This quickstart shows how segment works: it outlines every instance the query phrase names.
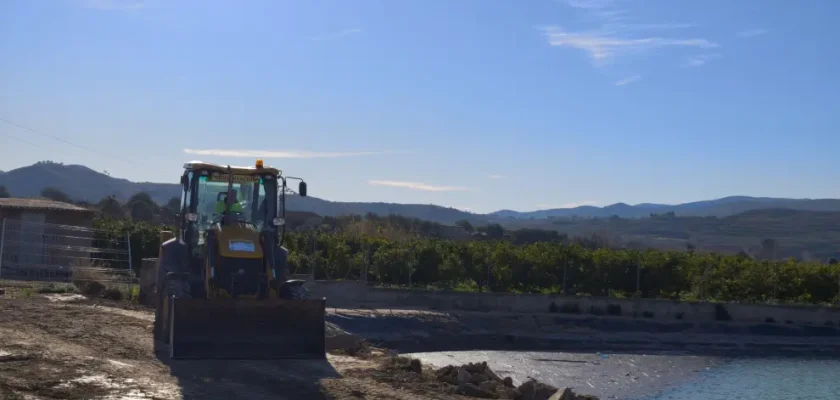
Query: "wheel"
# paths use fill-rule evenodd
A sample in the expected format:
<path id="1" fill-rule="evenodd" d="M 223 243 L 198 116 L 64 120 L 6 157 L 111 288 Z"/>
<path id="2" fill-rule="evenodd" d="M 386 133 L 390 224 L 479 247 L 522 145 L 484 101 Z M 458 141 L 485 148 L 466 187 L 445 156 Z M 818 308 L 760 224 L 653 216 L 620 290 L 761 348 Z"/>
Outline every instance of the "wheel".
<path id="1" fill-rule="evenodd" d="M 191 298 L 191 287 L 189 282 L 181 277 L 169 275 L 166 279 L 162 296 L 160 299 L 162 304 L 164 298 Z M 169 343 L 170 327 L 169 321 L 161 321 L 162 327 L 161 332 L 162 336 L 160 339 L 165 343 Z"/>
<path id="2" fill-rule="evenodd" d="M 191 288 L 189 283 L 181 274 L 181 270 L 176 266 L 173 267 L 171 263 L 167 263 L 161 262 L 158 269 L 157 292 L 157 299 L 154 329 L 154 340 L 161 340 L 165 343 L 169 343 L 169 324 L 164 315 L 169 315 L 168 310 L 164 311 L 164 299 L 173 297 L 183 298 L 187 298 L 191 297 Z"/>
<path id="3" fill-rule="evenodd" d="M 284 299 L 293 300 L 305 300 L 309 298 L 309 293 L 308 289 L 304 287 L 303 282 L 288 282 L 282 285 L 280 289 L 280 298 Z"/>
<path id="4" fill-rule="evenodd" d="M 309 298 L 309 292 L 307 288 L 302 285 L 295 285 L 291 287 L 290 294 L 290 298 L 293 300 L 305 300 Z"/>

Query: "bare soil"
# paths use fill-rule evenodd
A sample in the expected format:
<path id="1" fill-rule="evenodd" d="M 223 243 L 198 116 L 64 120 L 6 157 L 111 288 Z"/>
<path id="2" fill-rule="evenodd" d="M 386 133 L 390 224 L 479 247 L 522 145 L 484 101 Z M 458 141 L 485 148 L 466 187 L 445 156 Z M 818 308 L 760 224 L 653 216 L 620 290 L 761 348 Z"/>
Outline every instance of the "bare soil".
<path id="1" fill-rule="evenodd" d="M 174 361 L 156 352 L 152 335 L 153 313 L 139 306 L 93 303 L 64 295 L 34 295 L 14 298 L 2 295 L 0 299 L 0 399 L 232 399 L 466 399 L 456 394 L 453 386 L 436 381 L 428 371 L 420 372 L 393 365 L 393 359 L 377 349 L 347 355 L 329 354 L 327 362 L 290 360 L 256 361 L 207 360 L 197 361 Z"/>

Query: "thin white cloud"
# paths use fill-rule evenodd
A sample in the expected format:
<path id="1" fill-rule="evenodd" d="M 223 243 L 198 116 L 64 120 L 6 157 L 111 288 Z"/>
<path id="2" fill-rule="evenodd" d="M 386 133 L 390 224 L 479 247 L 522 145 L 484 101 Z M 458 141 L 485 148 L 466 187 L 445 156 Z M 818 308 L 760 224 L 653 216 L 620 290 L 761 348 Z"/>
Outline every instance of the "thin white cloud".
<path id="1" fill-rule="evenodd" d="M 593 200 L 583 200 L 585 201 L 567 203 L 559 204 L 549 204 L 543 203 L 535 205 L 540 209 L 554 209 L 573 208 L 583 206 L 595 206 L 600 202 Z"/>
<path id="2" fill-rule="evenodd" d="M 633 52 L 646 51 L 664 47 L 717 48 L 718 44 L 702 38 L 691 38 L 685 39 L 658 37 L 649 37 L 635 38 L 623 37 L 614 32 L 602 31 L 580 32 L 568 32 L 556 26 L 540 28 L 551 46 L 569 47 L 585 51 L 596 66 L 604 65 L 608 61 L 618 56 Z"/>
<path id="3" fill-rule="evenodd" d="M 611 24 L 613 23 L 604 25 L 604 29 L 611 30 L 633 31 L 652 30 L 665 30 L 686 29 L 696 27 L 696 24 L 684 23 L 665 23 L 643 24 L 629 24 L 623 23 Z"/>
<path id="4" fill-rule="evenodd" d="M 183 151 L 188 154 L 226 157 L 259 158 L 285 158 L 298 159 L 321 158 L 328 158 L 351 157 L 381 155 L 391 153 L 386 151 L 370 152 L 317 152 L 294 150 L 281 151 L 261 150 L 238 150 L 216 149 L 187 149 Z"/>
<path id="5" fill-rule="evenodd" d="M 89 8 L 104 10 L 130 10 L 144 8 L 146 4 L 146 2 L 142 0 L 83 0 L 82 5 Z"/>
<path id="6" fill-rule="evenodd" d="M 447 186 L 435 185 L 417 182 L 382 180 L 369 180 L 367 184 L 374 186 L 383 186 L 403 188 L 414 190 L 437 192 L 468 191 L 472 189 L 458 186 Z"/>
<path id="7" fill-rule="evenodd" d="M 308 38 L 314 41 L 322 41 L 339 39 L 345 37 L 356 34 L 364 32 L 364 30 L 360 28 L 354 28 L 350 29 L 347 29 L 336 32 L 328 33 Z"/>
<path id="8" fill-rule="evenodd" d="M 737 33 L 736 32 L 736 36 L 740 38 L 750 38 L 765 35 L 769 33 L 766 29 L 758 28 L 752 28 L 754 29 L 749 29 L 741 31 Z"/>
<path id="9" fill-rule="evenodd" d="M 489 179 L 498 180 L 498 179 L 502 179 L 507 178 L 503 175 L 492 174 L 488 176 Z"/>
<path id="10" fill-rule="evenodd" d="M 703 54 L 701 55 L 696 55 L 688 56 L 684 58 L 684 66 L 689 67 L 699 67 L 704 65 L 710 61 L 721 57 L 721 54 Z"/>
<path id="11" fill-rule="evenodd" d="M 641 80 L 643 78 L 639 75 L 635 75 L 618 81 L 613 84 L 617 86 L 622 86 L 637 82 Z"/>

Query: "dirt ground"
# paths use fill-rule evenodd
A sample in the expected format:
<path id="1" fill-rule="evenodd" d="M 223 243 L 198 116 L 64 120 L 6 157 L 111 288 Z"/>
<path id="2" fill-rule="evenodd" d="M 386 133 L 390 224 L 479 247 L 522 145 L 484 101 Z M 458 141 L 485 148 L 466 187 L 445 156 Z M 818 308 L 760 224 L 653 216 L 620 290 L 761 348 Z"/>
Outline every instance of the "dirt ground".
<path id="1" fill-rule="evenodd" d="M 269 399 L 465 399 L 454 393 L 456 387 L 432 380 L 428 374 L 393 367 L 384 352 L 374 351 L 364 356 L 329 355 L 327 362 L 282 360 L 266 361 L 175 361 L 155 352 L 152 336 L 153 313 L 139 306 L 95 303 L 69 295 L 34 295 L 24 298 L 0 297 L 0 399 L 229 399 L 234 398 Z"/>

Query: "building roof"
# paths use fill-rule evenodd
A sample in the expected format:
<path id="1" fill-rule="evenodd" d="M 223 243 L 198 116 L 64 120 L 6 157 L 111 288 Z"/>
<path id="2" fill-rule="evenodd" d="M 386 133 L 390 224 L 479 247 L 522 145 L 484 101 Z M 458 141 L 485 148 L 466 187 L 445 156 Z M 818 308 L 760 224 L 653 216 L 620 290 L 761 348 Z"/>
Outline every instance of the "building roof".
<path id="1" fill-rule="evenodd" d="M 47 199 L 37 198 L 0 198 L 0 209 L 5 208 L 31 209 L 36 210 L 51 210 L 77 212 L 82 212 L 93 213 L 96 211 L 68 203 L 60 202 Z"/>

